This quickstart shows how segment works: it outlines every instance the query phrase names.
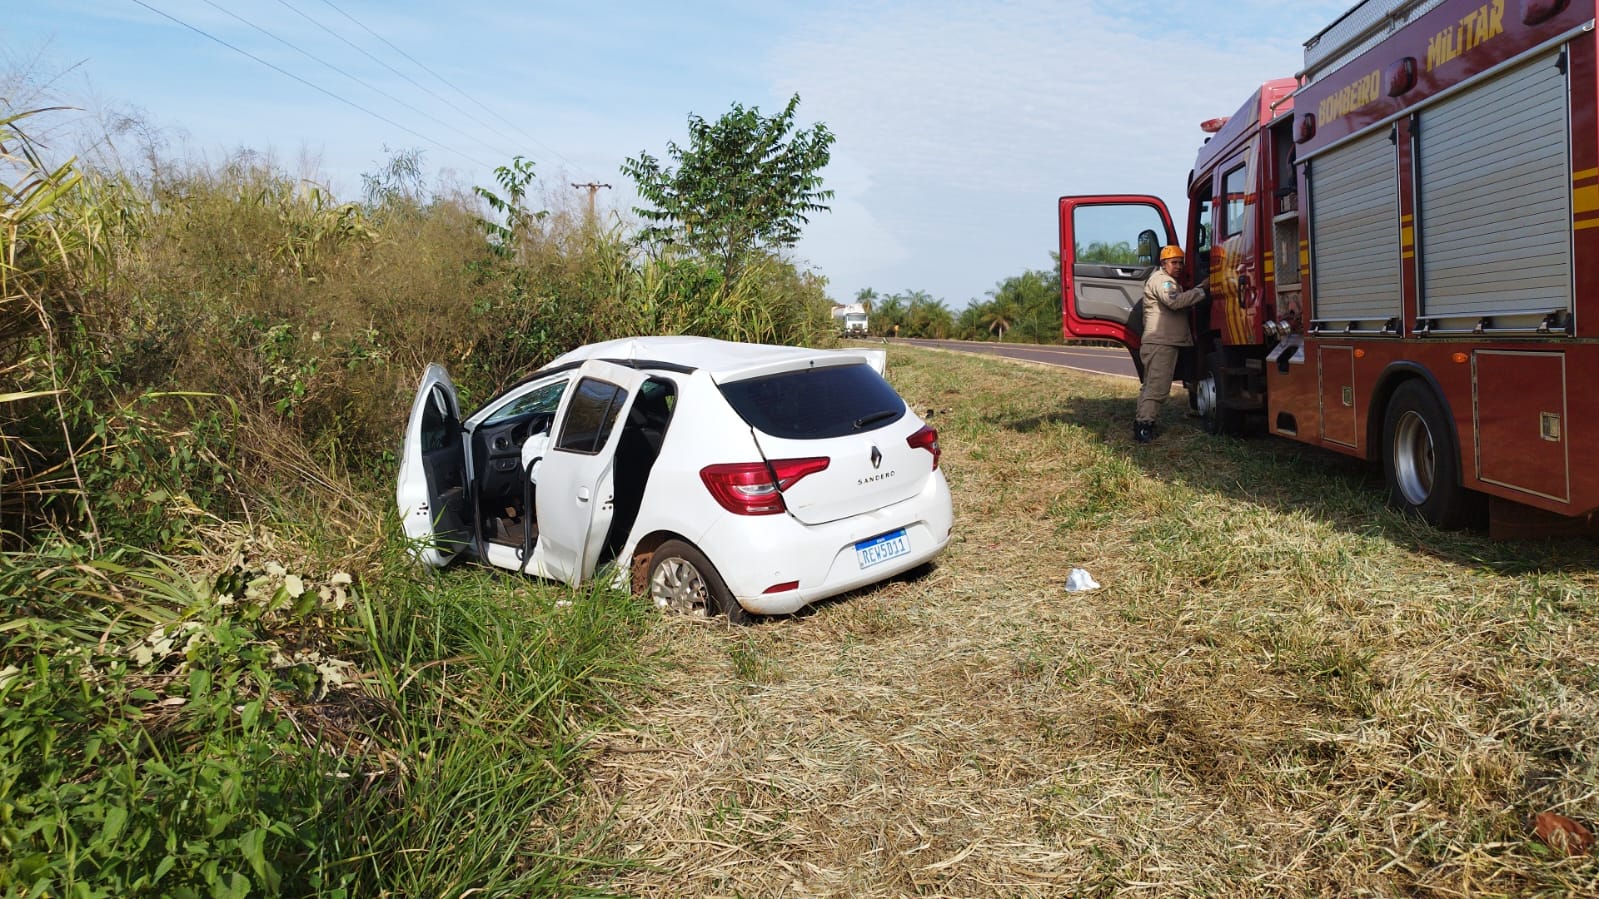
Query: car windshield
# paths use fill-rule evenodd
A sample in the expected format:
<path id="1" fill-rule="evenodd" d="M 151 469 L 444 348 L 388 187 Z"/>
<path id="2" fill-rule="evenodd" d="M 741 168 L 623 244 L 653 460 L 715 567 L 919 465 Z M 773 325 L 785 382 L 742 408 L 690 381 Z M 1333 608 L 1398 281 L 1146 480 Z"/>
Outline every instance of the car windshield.
<path id="1" fill-rule="evenodd" d="M 554 413 L 569 382 L 564 378 L 556 382 L 535 388 L 522 396 L 509 402 L 486 418 L 480 426 L 486 427 L 496 425 L 528 413 Z"/>
<path id="2" fill-rule="evenodd" d="M 789 371 L 720 385 L 720 391 L 744 421 L 761 432 L 785 439 L 825 439 L 866 432 L 899 420 L 907 408 L 893 388 L 867 364 L 854 364 Z"/>

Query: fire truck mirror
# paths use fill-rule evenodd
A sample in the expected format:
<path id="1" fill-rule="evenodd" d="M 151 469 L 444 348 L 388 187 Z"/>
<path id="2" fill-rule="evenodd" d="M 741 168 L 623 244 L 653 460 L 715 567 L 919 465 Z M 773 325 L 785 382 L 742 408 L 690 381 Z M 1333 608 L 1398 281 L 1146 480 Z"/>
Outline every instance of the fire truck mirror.
<path id="1" fill-rule="evenodd" d="M 1154 230 L 1146 229 L 1139 233 L 1137 240 L 1137 251 L 1140 265 L 1151 266 L 1156 265 L 1156 259 L 1160 244 L 1159 238 Z"/>

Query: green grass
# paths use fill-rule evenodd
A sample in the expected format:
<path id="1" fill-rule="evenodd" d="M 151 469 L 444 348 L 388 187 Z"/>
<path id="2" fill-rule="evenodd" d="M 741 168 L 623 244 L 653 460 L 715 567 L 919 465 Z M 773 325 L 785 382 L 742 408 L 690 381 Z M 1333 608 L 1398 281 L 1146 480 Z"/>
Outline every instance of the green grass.
<path id="1" fill-rule="evenodd" d="M 647 677 L 648 665 L 636 650 L 644 608 L 630 598 L 599 588 L 575 595 L 481 570 L 421 572 L 396 550 L 359 578 L 291 572 L 274 560 L 247 553 L 213 579 L 197 581 L 175 563 L 131 552 L 94 560 L 75 552 L 0 556 L 0 594 L 18 598 L 0 635 L 0 845 L 0 895 L 478 895 L 524 895 L 581 892 L 580 875 L 605 861 L 593 837 L 570 823 L 570 793 L 581 776 L 586 740 Z"/>
<path id="2" fill-rule="evenodd" d="M 1599 861 L 1561 856 L 1532 834 L 1530 815 L 1550 809 L 1595 827 L 1599 792 L 1599 545 L 1587 538 L 1496 544 L 1480 534 L 1439 532 L 1387 510 L 1377 474 L 1363 463 L 1285 441 L 1212 439 L 1185 417 L 1181 390 L 1163 412 L 1163 437 L 1147 448 L 1130 441 L 1133 383 L 932 351 L 891 348 L 890 379 L 939 429 L 957 514 L 956 539 L 933 571 L 742 632 L 660 625 L 665 681 L 612 742 L 645 742 L 659 752 L 587 785 L 638 866 L 605 883 L 633 895 L 820 893 L 862 895 L 1584 895 L 1599 892 Z M 744 821 L 780 821 L 757 834 L 733 827 L 712 841 L 674 841 L 684 821 L 702 820 L 733 790 Z M 1064 592 L 1070 568 L 1087 567 L 1105 587 L 1089 594 Z M 750 675 L 781 670 L 780 682 Z"/>

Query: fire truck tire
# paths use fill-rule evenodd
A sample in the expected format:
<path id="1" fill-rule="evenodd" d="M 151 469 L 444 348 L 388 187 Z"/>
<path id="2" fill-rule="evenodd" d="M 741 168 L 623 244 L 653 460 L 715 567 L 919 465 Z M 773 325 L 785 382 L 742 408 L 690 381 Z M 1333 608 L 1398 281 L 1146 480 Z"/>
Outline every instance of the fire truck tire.
<path id="1" fill-rule="evenodd" d="M 1421 380 L 1410 380 L 1401 385 L 1392 396 L 1384 419 L 1382 456 L 1389 503 L 1393 507 L 1417 516 L 1442 529 L 1459 529 L 1471 523 L 1474 506 L 1472 493 L 1462 487 L 1459 455 L 1452 421 L 1431 388 Z"/>
<path id="2" fill-rule="evenodd" d="M 1219 351 L 1212 351 L 1205 356 L 1205 370 L 1200 380 L 1196 383 L 1192 395 L 1196 409 L 1199 413 L 1206 432 L 1213 435 L 1236 435 L 1242 433 L 1242 417 L 1237 410 L 1223 406 L 1225 391 L 1224 355 Z"/>

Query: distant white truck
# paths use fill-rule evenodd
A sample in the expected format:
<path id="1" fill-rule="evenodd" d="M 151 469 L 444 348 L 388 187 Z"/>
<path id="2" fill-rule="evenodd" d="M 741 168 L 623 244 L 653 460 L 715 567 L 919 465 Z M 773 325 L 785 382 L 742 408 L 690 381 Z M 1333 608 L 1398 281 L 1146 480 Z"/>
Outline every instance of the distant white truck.
<path id="1" fill-rule="evenodd" d="M 839 324 L 842 335 L 846 337 L 866 337 L 868 330 L 868 314 L 864 304 L 855 303 L 853 304 L 835 304 L 832 310 L 832 316 Z"/>

